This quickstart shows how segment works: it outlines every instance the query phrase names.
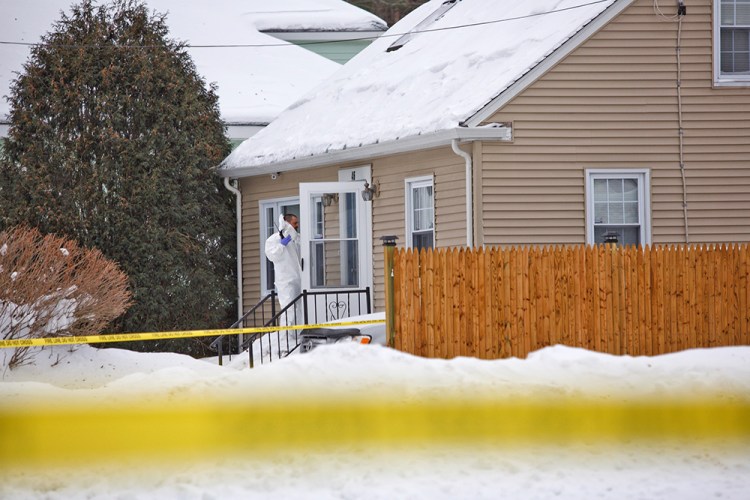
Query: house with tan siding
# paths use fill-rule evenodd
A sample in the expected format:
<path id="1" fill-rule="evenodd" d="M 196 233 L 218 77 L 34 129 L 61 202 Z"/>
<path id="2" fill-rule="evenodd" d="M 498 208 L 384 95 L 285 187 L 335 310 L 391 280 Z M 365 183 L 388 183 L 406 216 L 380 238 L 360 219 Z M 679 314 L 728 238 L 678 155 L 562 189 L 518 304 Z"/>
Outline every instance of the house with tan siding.
<path id="1" fill-rule="evenodd" d="M 300 212 L 303 256 L 306 261 L 303 285 L 306 289 L 373 286 L 376 311 L 383 307 L 383 253 L 380 237 L 394 234 L 405 248 L 588 244 L 616 240 L 620 245 L 750 242 L 750 3 L 742 0 L 526 0 L 432 0 L 411 13 L 319 87 L 286 110 L 265 130 L 241 144 L 218 169 L 238 194 L 242 268 L 240 290 L 246 310 L 273 287 L 272 270 L 260 250 L 279 212 Z"/>

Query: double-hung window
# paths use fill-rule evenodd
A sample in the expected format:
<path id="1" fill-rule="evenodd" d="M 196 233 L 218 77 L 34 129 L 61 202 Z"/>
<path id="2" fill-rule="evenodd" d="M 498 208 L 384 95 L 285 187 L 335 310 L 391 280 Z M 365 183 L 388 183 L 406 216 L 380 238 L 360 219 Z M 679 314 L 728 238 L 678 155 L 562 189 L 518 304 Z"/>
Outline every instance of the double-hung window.
<path id="1" fill-rule="evenodd" d="M 407 246 L 416 249 L 433 248 L 435 244 L 434 219 L 434 188 L 433 177 L 410 178 L 406 180 L 406 226 Z"/>
<path id="2" fill-rule="evenodd" d="M 275 277 L 273 263 L 265 257 L 265 242 L 268 237 L 279 230 L 278 227 L 279 216 L 290 213 L 299 216 L 299 198 L 294 197 L 292 198 L 286 198 L 270 200 L 264 200 L 260 202 L 260 223 L 261 233 L 260 238 L 261 270 L 261 294 L 265 295 L 271 292 L 275 287 Z"/>
<path id="3" fill-rule="evenodd" d="M 714 22 L 714 81 L 716 85 L 725 86 L 750 86 L 750 0 L 714 0 L 714 10 L 713 14 Z"/>
<path id="4" fill-rule="evenodd" d="M 623 245 L 643 245 L 650 244 L 650 232 L 649 174 L 648 170 L 593 170 L 586 170 L 587 244 L 604 243 L 616 239 L 617 243 Z"/>

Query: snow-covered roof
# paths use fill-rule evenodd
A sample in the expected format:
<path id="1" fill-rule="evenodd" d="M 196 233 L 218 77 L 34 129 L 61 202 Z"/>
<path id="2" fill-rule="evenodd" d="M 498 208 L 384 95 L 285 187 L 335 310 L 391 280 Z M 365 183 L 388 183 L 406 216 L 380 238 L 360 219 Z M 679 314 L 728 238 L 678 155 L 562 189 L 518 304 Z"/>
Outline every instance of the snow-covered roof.
<path id="1" fill-rule="evenodd" d="M 266 0 L 248 10 L 248 15 L 252 16 L 254 24 L 259 31 L 385 31 L 387 27 L 386 23 L 380 18 L 342 0 L 278 0 L 270 1 Z"/>
<path id="2" fill-rule="evenodd" d="M 481 122 L 470 120 L 501 94 L 552 56 L 567 41 L 581 36 L 596 27 L 597 18 L 615 3 L 620 8 L 631 0 L 459 0 L 438 19 L 433 14 L 444 5 L 444 0 L 431 0 L 408 15 L 356 56 L 334 75 L 282 113 L 270 126 L 241 144 L 223 162 L 221 172 L 227 177 L 251 175 L 272 167 L 298 163 L 306 158 L 324 158 L 333 154 L 437 134 L 461 127 L 468 120 L 474 127 Z M 397 50 L 388 50 L 393 43 L 418 25 L 420 30 Z"/>
<path id="3" fill-rule="evenodd" d="M 383 23 L 379 18 L 341 0 L 144 0 L 151 10 L 166 14 L 171 38 L 193 45 L 189 50 L 199 72 L 208 83 L 217 82 L 221 116 L 227 123 L 267 123 L 276 117 L 283 109 L 340 68 L 338 64 L 303 48 L 259 32 L 260 29 L 292 29 L 339 32 L 343 30 L 361 31 Z M 2 96 L 8 96 L 11 81 L 17 77 L 30 53 L 29 46 L 15 43 L 38 43 L 42 34 L 49 32 L 62 11 L 68 13 L 77 0 L 0 0 L 0 43 L 0 53 L 0 122 L 7 122 L 9 103 Z"/>

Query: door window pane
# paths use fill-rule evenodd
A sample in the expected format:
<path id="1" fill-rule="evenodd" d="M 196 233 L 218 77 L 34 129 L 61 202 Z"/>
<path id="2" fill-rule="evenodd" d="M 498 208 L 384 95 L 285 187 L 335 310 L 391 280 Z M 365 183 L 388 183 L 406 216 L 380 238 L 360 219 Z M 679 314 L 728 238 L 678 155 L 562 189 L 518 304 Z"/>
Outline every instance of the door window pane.
<path id="1" fill-rule="evenodd" d="M 267 206 L 265 210 L 264 223 L 264 235 L 266 239 L 272 235 L 275 231 L 275 227 L 273 225 L 275 211 L 273 206 Z M 262 258 L 265 263 L 266 272 L 264 290 L 274 290 L 274 281 L 275 277 L 274 272 L 273 263 L 263 255 Z"/>
<path id="2" fill-rule="evenodd" d="M 340 193 L 324 193 L 313 195 L 311 199 L 315 230 L 311 236 L 309 244 L 311 263 L 308 271 L 312 288 L 325 288 L 329 287 L 342 288 L 359 286 L 359 275 L 358 208 L 356 192 L 342 192 Z"/>
<path id="3" fill-rule="evenodd" d="M 264 295 L 275 289 L 275 275 L 273 263 L 266 258 L 264 249 L 265 245 L 265 240 L 274 233 L 278 231 L 278 221 L 280 216 L 286 214 L 293 214 L 299 217 L 299 203 L 298 199 L 285 200 L 287 201 L 275 200 L 269 200 L 261 202 L 261 218 L 262 238 L 261 245 L 262 293 Z"/>
<path id="4" fill-rule="evenodd" d="M 356 193 L 350 192 L 352 193 L 345 193 L 345 204 L 344 208 L 345 214 L 345 229 L 344 233 L 346 238 L 357 238 L 357 214 Z"/>

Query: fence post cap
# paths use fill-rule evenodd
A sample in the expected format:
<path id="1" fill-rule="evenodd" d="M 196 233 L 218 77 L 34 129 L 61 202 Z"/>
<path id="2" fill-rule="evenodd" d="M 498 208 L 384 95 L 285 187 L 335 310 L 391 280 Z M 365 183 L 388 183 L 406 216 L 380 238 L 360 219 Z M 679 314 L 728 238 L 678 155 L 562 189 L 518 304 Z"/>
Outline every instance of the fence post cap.
<path id="1" fill-rule="evenodd" d="M 383 236 L 380 238 L 383 243 L 383 246 L 396 246 L 396 240 L 399 238 L 396 236 Z"/>

